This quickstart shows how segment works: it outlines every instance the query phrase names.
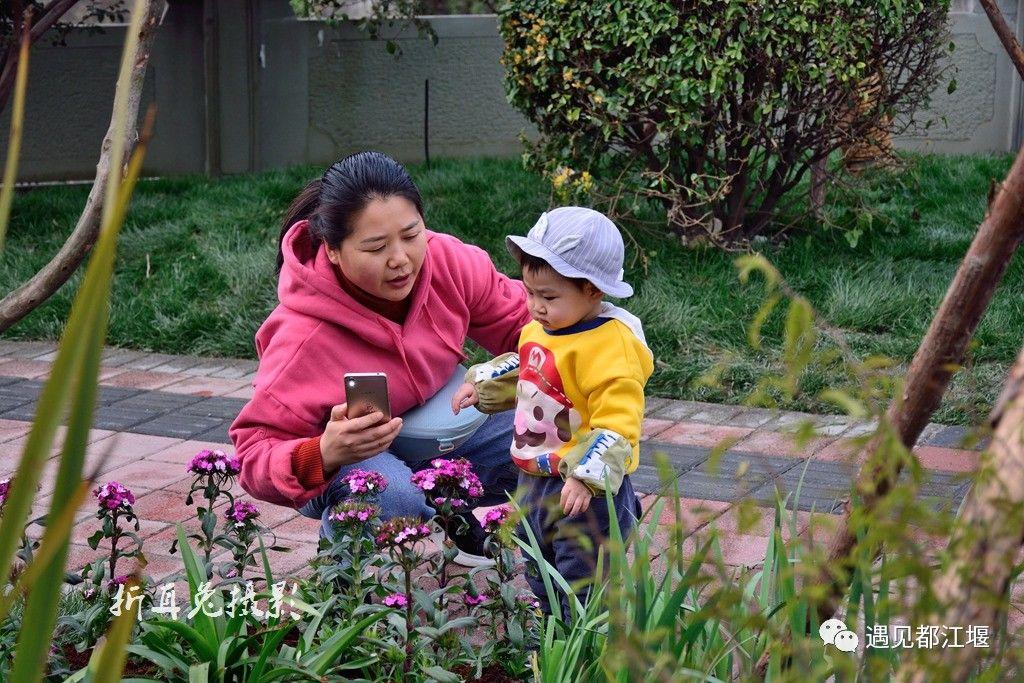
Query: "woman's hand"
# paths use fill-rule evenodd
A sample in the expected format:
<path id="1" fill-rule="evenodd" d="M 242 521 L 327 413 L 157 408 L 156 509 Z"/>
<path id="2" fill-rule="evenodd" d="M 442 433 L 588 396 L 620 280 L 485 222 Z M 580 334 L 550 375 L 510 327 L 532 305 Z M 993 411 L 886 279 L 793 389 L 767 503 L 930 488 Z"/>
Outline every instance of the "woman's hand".
<path id="1" fill-rule="evenodd" d="M 343 403 L 332 408 L 331 417 L 320 440 L 320 445 L 325 475 L 329 476 L 344 465 L 353 464 L 378 454 L 386 449 L 399 433 L 403 422 L 398 416 L 387 422 L 382 422 L 384 415 L 379 411 L 352 419 L 347 418 L 347 404 Z"/>
<path id="2" fill-rule="evenodd" d="M 590 489 L 580 480 L 573 477 L 568 477 L 564 482 L 560 497 L 560 502 L 563 512 L 567 516 L 572 516 L 586 512 L 589 507 L 590 501 L 593 495 Z"/>
<path id="3" fill-rule="evenodd" d="M 458 414 L 462 408 L 478 404 L 479 397 L 477 391 L 472 383 L 466 382 L 457 390 L 452 399 L 451 406 L 454 414 Z"/>

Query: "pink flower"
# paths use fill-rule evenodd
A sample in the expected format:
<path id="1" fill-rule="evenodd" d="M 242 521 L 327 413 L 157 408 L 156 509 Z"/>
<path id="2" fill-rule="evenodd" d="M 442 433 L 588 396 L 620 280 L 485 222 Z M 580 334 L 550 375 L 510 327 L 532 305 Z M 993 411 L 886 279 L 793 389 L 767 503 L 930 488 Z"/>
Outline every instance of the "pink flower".
<path id="1" fill-rule="evenodd" d="M 403 517 L 394 517 L 383 522 L 375 538 L 378 548 L 399 547 L 410 547 L 420 540 L 428 538 L 431 533 L 430 527 L 417 518 Z"/>
<path id="2" fill-rule="evenodd" d="M 396 608 L 405 608 L 408 604 L 408 600 L 407 596 L 401 593 L 394 593 L 384 598 L 383 602 L 385 606 Z"/>
<path id="3" fill-rule="evenodd" d="M 468 507 L 468 502 L 460 498 L 439 496 L 432 499 L 433 504 L 437 507 L 442 507 L 447 504 L 453 509 L 463 509 Z"/>
<path id="4" fill-rule="evenodd" d="M 135 498 L 131 491 L 117 481 L 111 481 L 94 490 L 93 492 L 99 503 L 101 508 L 108 510 L 114 510 L 120 507 L 128 510 L 135 501 Z"/>
<path id="5" fill-rule="evenodd" d="M 466 605 L 470 607 L 481 605 L 487 601 L 487 595 L 480 595 L 474 596 L 468 593 L 466 593 L 463 598 Z"/>
<path id="6" fill-rule="evenodd" d="M 236 526 L 241 526 L 259 516 L 259 512 L 257 507 L 253 503 L 244 501 L 235 501 L 227 510 L 225 515 L 228 520 L 233 520 Z"/>
<path id="7" fill-rule="evenodd" d="M 359 496 L 371 496 L 379 494 L 387 488 L 387 480 L 380 472 L 357 469 L 342 477 L 341 482 L 347 485 L 352 495 Z"/>
<path id="8" fill-rule="evenodd" d="M 360 527 L 368 523 L 380 513 L 375 506 L 369 504 L 356 501 L 347 501 L 336 506 L 330 515 L 328 519 L 337 524 L 348 527 Z"/>
<path id="9" fill-rule="evenodd" d="M 229 476 L 234 476 L 240 473 L 240 460 L 235 456 L 229 456 L 222 450 L 203 449 L 189 463 L 188 471 L 194 474 L 221 474 Z"/>
<path id="10" fill-rule="evenodd" d="M 431 462 L 431 467 L 414 473 L 411 478 L 411 482 L 423 491 L 431 494 L 435 505 L 441 506 L 447 503 L 453 508 L 461 508 L 468 507 L 468 499 L 478 498 L 483 495 L 483 487 L 478 477 L 473 473 L 471 464 L 468 460 L 461 458 L 456 460 L 436 459 Z"/>
<path id="11" fill-rule="evenodd" d="M 10 488 L 11 480 L 10 478 L 6 478 L 0 481 L 0 508 L 2 508 L 6 501 L 8 497 Z"/>
<path id="12" fill-rule="evenodd" d="M 508 521 L 512 515 L 512 509 L 507 505 L 501 505 L 490 510 L 484 515 L 483 522 L 484 529 L 489 533 L 497 533 Z"/>

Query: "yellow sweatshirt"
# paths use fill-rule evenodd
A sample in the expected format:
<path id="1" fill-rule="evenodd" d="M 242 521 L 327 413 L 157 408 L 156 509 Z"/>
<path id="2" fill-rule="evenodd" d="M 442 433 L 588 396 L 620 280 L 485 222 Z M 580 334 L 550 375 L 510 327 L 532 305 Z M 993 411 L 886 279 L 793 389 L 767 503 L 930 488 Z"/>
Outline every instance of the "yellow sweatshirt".
<path id="1" fill-rule="evenodd" d="M 469 369 L 466 380 L 475 384 L 479 398 L 478 408 L 485 412 L 498 412 L 515 406 L 514 439 L 511 449 L 513 459 L 524 472 L 541 476 L 573 476 L 597 491 L 607 488 L 616 494 L 624 475 L 634 471 L 638 464 L 640 439 L 644 409 L 644 387 L 653 370 L 653 359 L 638 320 L 623 310 L 604 303 L 601 316 L 559 331 L 547 331 L 537 322 L 528 323 L 521 331 L 518 354 L 507 354 Z"/>

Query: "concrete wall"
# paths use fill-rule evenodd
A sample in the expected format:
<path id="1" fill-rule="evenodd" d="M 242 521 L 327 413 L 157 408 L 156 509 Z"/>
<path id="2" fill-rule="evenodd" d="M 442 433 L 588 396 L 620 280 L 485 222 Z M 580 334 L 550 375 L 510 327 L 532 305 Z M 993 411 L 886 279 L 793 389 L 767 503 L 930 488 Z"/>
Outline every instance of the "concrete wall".
<path id="1" fill-rule="evenodd" d="M 993 30 L 989 20 L 977 0 L 953 0 L 950 30 L 955 49 L 948 60 L 946 74 L 936 91 L 928 108 L 914 116 L 917 124 L 896 140 L 900 147 L 910 149 L 948 153 L 1001 152 L 1018 149 L 1021 138 L 1021 86 L 1020 79 Z M 1018 0 L 1000 0 L 1000 5 L 1006 19 L 1021 35 L 1021 24 L 1024 13 L 1018 12 Z M 957 86 L 953 93 L 947 93 L 947 85 L 955 77 Z"/>
<path id="2" fill-rule="evenodd" d="M 396 38 L 403 55 L 398 59 L 387 53 L 384 42 L 371 40 L 351 26 L 333 27 L 324 22 L 295 20 L 287 0 L 173 0 L 159 32 L 145 87 L 144 103 L 155 102 L 158 108 L 156 136 L 146 160 L 147 174 L 238 173 L 301 163 L 327 164 L 352 151 L 375 147 L 406 161 L 423 160 L 425 133 L 431 156 L 518 155 L 520 134 L 531 132 L 531 125 L 506 102 L 500 58 L 502 47 L 495 16 L 434 17 L 429 20 L 440 38 L 436 47 L 411 32 Z M 41 43 L 33 50 L 26 127 L 19 178 L 23 180 L 90 178 L 107 125 L 124 29 L 108 26 L 102 35 L 73 31 L 65 48 Z M 897 140 L 905 148 L 950 152 L 1008 151 L 1019 147 L 1022 115 L 1019 81 L 976 0 L 954 0 L 950 31 L 957 48 L 951 57 L 949 77 L 940 85 L 930 109 L 915 118 L 933 125 L 912 130 Z M 1008 19 L 1020 30 L 1019 0 L 1000 0 Z M 958 90 L 949 96 L 945 86 L 955 76 Z M 423 97 L 429 80 L 429 108 Z M 2 117 L 0 132 L 7 129 L 7 117 Z"/>
<path id="3" fill-rule="evenodd" d="M 43 39 L 31 51 L 22 151 L 18 176 L 20 180 L 39 180 L 92 178 L 102 142 L 110 122 L 113 95 L 126 31 L 124 27 L 106 27 L 102 32 L 72 31 L 65 46 L 55 46 Z M 158 107 L 155 136 L 146 157 L 146 173 L 169 174 L 202 171 L 204 158 L 201 17 L 198 3 L 174 5 L 156 38 L 142 98 L 141 112 L 154 102 Z M 6 158 L 10 105 L 0 119 L 0 158 Z"/>
<path id="4" fill-rule="evenodd" d="M 398 39 L 400 59 L 388 54 L 382 41 L 369 41 L 351 25 L 335 29 L 320 22 L 277 20 L 265 23 L 263 36 L 266 58 L 260 113 L 260 165 L 265 167 L 307 161 L 325 165 L 350 152 L 371 148 L 384 151 L 406 162 L 424 159 L 426 140 L 431 156 L 506 156 L 520 154 L 519 134 L 530 129 L 529 123 L 505 101 L 502 67 L 499 63 L 502 47 L 495 16 L 434 17 L 430 20 L 440 40 L 435 46 L 409 32 Z"/>

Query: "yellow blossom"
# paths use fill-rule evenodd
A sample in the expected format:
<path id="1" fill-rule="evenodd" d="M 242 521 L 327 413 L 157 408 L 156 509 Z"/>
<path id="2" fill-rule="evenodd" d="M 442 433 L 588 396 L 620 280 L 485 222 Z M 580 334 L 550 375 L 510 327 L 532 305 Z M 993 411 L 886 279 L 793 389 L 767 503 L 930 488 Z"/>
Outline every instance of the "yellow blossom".
<path id="1" fill-rule="evenodd" d="M 564 82 L 571 82 L 573 78 L 573 73 L 572 69 L 567 68 L 563 70 L 563 74 L 562 74 Z"/>
<path id="2" fill-rule="evenodd" d="M 577 184 L 580 189 L 585 192 L 589 192 L 593 185 L 593 179 L 591 175 L 588 171 L 583 171 L 580 175 L 579 179 Z"/>
<path id="3" fill-rule="evenodd" d="M 555 189 L 561 189 L 569 179 L 572 172 L 568 167 L 559 167 L 556 174 L 552 178 L 552 183 Z"/>

